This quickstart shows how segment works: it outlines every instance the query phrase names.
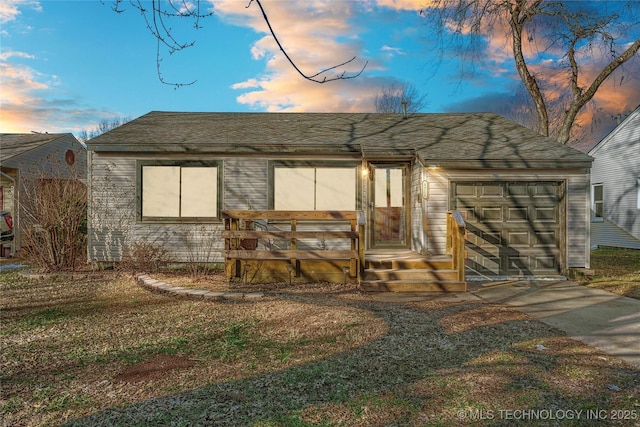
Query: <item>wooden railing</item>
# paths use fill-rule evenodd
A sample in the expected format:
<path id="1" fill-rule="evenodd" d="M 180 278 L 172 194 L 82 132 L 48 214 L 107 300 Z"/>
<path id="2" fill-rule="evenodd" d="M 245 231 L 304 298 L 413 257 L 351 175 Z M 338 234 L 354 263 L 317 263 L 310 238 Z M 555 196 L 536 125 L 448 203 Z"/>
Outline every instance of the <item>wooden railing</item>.
<path id="1" fill-rule="evenodd" d="M 447 213 L 447 222 L 446 253 L 452 256 L 453 269 L 458 271 L 458 281 L 465 281 L 465 246 L 466 226 L 461 212 L 457 211 L 451 211 Z"/>
<path id="2" fill-rule="evenodd" d="M 348 261 L 348 273 L 345 266 L 344 272 L 351 277 L 360 278 L 360 270 L 364 264 L 364 214 L 359 211 L 286 211 L 264 210 L 222 210 L 225 228 L 221 236 L 226 240 L 223 255 L 225 259 L 225 269 L 228 280 L 242 275 L 241 261 L 287 262 L 287 270 L 296 276 L 300 276 L 300 261 Z M 349 250 L 327 250 L 301 242 L 301 239 L 311 239 L 319 243 L 329 240 L 349 240 L 341 243 Z M 299 223 L 304 230 L 298 230 Z M 277 242 L 285 243 L 279 246 Z"/>

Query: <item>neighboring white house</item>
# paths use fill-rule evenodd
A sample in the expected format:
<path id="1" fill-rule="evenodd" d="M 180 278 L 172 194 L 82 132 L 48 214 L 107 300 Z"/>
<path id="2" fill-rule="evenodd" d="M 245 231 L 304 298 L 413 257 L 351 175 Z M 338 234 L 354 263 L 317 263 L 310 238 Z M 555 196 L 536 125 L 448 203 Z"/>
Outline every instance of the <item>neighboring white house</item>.
<path id="1" fill-rule="evenodd" d="M 640 107 L 638 107 L 620 124 L 591 150 L 587 153 L 594 158 L 591 173 L 591 208 L 592 212 L 591 247 L 604 246 L 640 249 Z"/>

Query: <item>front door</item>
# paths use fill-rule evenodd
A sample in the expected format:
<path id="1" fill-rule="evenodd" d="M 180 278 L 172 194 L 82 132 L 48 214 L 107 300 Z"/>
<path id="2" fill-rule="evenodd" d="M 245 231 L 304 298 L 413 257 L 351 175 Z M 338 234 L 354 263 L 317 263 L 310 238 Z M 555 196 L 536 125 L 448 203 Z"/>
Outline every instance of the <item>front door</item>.
<path id="1" fill-rule="evenodd" d="M 371 228 L 370 232 L 372 248 L 408 248 L 408 214 L 407 209 L 409 198 L 407 179 L 408 175 L 408 165 L 371 164 L 371 169 L 370 214 L 370 220 Z"/>

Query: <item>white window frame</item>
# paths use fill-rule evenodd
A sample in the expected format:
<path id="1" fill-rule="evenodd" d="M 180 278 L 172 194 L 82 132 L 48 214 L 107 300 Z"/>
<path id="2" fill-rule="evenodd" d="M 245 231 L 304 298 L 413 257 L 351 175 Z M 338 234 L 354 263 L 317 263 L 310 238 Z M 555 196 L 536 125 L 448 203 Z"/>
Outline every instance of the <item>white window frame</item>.
<path id="1" fill-rule="evenodd" d="M 600 222 L 604 220 L 604 184 L 602 183 L 591 184 L 591 204 L 592 220 L 595 222 Z M 596 200 L 596 188 L 600 188 L 601 198 L 600 200 Z M 600 206 L 600 214 L 598 214 L 599 208 Z"/>

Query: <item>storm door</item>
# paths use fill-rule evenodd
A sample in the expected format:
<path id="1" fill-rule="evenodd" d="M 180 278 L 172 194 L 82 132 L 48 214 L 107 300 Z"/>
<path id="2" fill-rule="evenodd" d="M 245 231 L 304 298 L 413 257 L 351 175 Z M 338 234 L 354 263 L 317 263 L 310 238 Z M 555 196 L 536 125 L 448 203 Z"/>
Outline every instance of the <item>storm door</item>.
<path id="1" fill-rule="evenodd" d="M 371 240 L 371 248 L 406 248 L 408 244 L 408 223 L 407 209 L 409 198 L 407 179 L 408 175 L 408 165 L 393 165 L 373 164 L 371 165 L 370 218 L 371 228 L 370 232 Z"/>

